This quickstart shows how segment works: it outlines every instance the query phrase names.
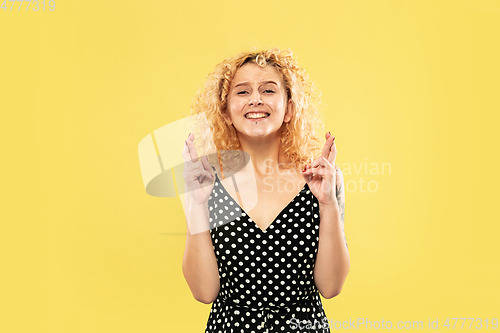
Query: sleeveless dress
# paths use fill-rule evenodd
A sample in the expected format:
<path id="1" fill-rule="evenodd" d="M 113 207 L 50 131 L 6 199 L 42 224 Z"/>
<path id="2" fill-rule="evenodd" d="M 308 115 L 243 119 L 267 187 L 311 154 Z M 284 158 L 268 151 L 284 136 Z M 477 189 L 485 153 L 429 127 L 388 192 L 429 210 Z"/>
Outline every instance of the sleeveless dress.
<path id="1" fill-rule="evenodd" d="M 260 229 L 239 204 L 226 190 L 215 171 L 215 182 L 209 201 L 210 231 L 213 247 L 217 260 L 220 282 L 220 291 L 212 306 L 204 333 L 225 333 L 314 332 L 329 333 L 330 329 L 314 279 L 313 272 L 319 242 L 319 207 L 317 199 L 312 193 L 306 183 L 302 189 L 265 230 Z"/>

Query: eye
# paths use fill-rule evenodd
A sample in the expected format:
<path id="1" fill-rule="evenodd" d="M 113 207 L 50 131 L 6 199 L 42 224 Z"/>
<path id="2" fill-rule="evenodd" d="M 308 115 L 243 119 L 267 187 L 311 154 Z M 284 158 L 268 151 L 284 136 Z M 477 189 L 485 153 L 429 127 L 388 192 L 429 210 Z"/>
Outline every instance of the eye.
<path id="1" fill-rule="evenodd" d="M 247 91 L 241 91 L 237 92 L 238 95 L 242 95 L 247 93 Z"/>
<path id="2" fill-rule="evenodd" d="M 274 93 L 275 91 L 271 89 L 267 89 L 263 91 L 266 93 Z"/>

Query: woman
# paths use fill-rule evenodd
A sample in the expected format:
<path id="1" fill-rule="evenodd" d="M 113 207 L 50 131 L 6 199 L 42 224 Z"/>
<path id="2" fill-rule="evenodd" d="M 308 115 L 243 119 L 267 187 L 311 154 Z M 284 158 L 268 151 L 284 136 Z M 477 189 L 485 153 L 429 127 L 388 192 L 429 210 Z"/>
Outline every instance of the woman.
<path id="1" fill-rule="evenodd" d="M 192 108 L 192 114 L 205 113 L 218 152 L 225 151 L 242 152 L 244 163 L 230 164 L 236 159 L 227 157 L 220 167 L 206 155 L 199 161 L 193 133 L 188 136 L 183 153 L 187 193 L 186 206 L 188 229 L 183 264 L 183 273 L 195 299 L 206 304 L 213 302 L 205 332 L 330 332 L 319 294 L 326 298 L 331 298 L 339 294 L 349 271 L 350 261 L 343 228 L 344 212 L 343 176 L 335 162 L 336 152 L 334 137 L 328 132 L 323 143 L 316 135 L 316 129 L 322 125 L 313 102 L 316 91 L 303 69 L 298 67 L 291 51 L 270 50 L 245 53 L 221 62 L 209 77 L 205 88 L 200 92 Z M 256 184 L 257 201 L 247 212 L 239 194 L 243 195 L 251 182 Z M 224 177 L 224 168 L 236 170 L 240 164 L 237 184 Z M 198 151 L 205 152 L 203 142 Z"/>

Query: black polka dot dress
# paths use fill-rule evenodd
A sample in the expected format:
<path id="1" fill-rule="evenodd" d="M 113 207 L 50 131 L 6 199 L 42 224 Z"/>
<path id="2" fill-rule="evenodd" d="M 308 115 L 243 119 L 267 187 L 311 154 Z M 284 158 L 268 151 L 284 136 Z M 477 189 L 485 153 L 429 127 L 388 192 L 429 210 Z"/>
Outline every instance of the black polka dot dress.
<path id="1" fill-rule="evenodd" d="M 217 259 L 220 282 L 220 292 L 212 305 L 205 331 L 207 333 L 308 332 L 330 332 L 328 321 L 323 308 L 319 293 L 315 285 L 313 271 L 319 242 L 319 208 L 317 200 L 306 183 L 302 189 L 265 230 L 260 229 L 257 225 L 231 196 L 220 182 L 219 176 L 216 172 L 216 177 L 212 193 L 209 198 L 210 232 L 214 251 Z"/>

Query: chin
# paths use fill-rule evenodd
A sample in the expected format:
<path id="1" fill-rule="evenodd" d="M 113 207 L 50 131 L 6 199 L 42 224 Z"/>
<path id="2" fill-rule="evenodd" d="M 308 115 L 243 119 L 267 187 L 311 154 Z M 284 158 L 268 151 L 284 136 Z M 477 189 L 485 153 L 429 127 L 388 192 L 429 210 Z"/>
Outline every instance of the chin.
<path id="1" fill-rule="evenodd" d="M 246 134 L 248 137 L 261 138 L 272 136 L 275 133 L 271 132 L 264 131 L 260 132 L 251 132 Z"/>
<path id="2" fill-rule="evenodd" d="M 243 135 L 247 137 L 261 138 L 274 135 L 274 134 L 278 135 L 279 129 L 274 129 L 262 126 L 261 128 L 248 128 L 248 125 L 256 125 L 254 124 L 246 124 L 246 126 L 242 126 L 241 131 L 240 129 L 236 129 L 238 135 Z"/>

